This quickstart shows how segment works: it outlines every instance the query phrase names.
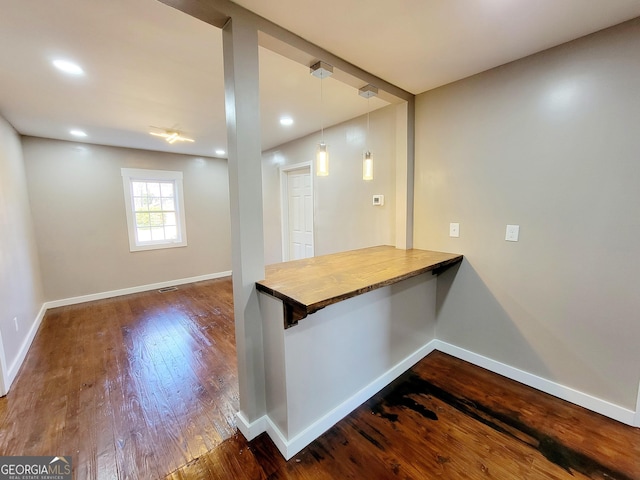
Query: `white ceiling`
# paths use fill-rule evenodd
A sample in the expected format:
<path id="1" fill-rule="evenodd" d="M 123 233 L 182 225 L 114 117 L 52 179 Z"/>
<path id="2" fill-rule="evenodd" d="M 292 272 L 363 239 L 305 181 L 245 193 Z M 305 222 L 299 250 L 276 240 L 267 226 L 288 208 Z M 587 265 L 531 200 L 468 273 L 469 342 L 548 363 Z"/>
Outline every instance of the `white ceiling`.
<path id="1" fill-rule="evenodd" d="M 233 0 L 238 4 L 379 77 L 415 94 L 455 81 L 639 16 L 640 0 L 369 0 L 365 2 L 356 0 L 279 0 L 275 1 L 253 0 Z"/>
<path id="2" fill-rule="evenodd" d="M 226 147 L 221 31 L 154 0 L 0 0 L 0 112 L 21 134 L 72 140 L 68 130 L 79 127 L 87 132 L 86 142 L 212 156 L 215 149 Z M 640 0 L 367 0 L 324 0 L 320 2 L 308 0 L 235 0 L 240 4 L 348 61 L 408 91 L 419 93 L 621 22 L 640 15 Z M 262 138 L 265 149 L 319 130 L 320 81 L 310 75 L 308 68 L 261 47 L 260 52 Z M 387 104 L 377 97 L 367 103 L 354 88 L 331 78 L 322 81 L 324 102 L 324 126 L 335 124 Z M 148 133 L 151 126 L 177 127 L 196 142 L 170 145 Z M 85 76 L 72 78 L 55 70 L 50 62 L 57 57 L 77 61 L 85 70 Z M 284 128 L 277 122 L 282 113 L 293 116 L 295 124 Z"/>

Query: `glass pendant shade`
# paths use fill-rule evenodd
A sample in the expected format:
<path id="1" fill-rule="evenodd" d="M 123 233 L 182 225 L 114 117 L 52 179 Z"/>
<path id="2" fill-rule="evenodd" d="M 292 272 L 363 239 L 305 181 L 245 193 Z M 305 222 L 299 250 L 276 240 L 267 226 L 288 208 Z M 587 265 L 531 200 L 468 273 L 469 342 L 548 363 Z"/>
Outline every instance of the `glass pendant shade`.
<path id="1" fill-rule="evenodd" d="M 366 128 L 365 146 L 367 146 L 370 135 L 370 111 L 369 102 L 371 97 L 377 95 L 378 89 L 372 85 L 369 84 L 359 89 L 359 94 L 363 97 L 367 99 L 367 115 L 366 119 L 367 123 Z M 373 180 L 373 154 L 367 149 L 364 153 L 362 162 L 362 177 L 364 181 L 369 181 Z"/>
<path id="2" fill-rule="evenodd" d="M 372 153 L 368 151 L 364 153 L 363 162 L 363 180 L 368 181 L 373 180 L 373 158 Z"/>
<path id="3" fill-rule="evenodd" d="M 321 141 L 318 145 L 316 156 L 316 176 L 329 176 L 329 161 L 326 143 L 324 141 L 324 128 L 322 111 L 323 103 L 323 88 L 322 90 L 323 79 L 332 75 L 333 71 L 333 67 L 325 62 L 319 61 L 310 67 L 311 74 L 320 79 L 320 120 L 321 118 L 320 133 Z"/>
<path id="4" fill-rule="evenodd" d="M 329 172 L 329 159 L 327 149 L 327 145 L 322 141 L 318 146 L 316 158 L 316 176 L 328 176 Z"/>

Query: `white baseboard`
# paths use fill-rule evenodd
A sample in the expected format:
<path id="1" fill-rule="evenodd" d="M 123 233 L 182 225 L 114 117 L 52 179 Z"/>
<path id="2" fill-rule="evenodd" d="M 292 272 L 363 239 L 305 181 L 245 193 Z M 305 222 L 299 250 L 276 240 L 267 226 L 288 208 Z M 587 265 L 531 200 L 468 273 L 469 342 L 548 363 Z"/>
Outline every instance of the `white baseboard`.
<path id="1" fill-rule="evenodd" d="M 258 435 L 267 431 L 267 425 L 268 417 L 265 415 L 261 417 L 253 422 L 249 422 L 242 412 L 237 412 L 236 415 L 237 423 L 237 427 L 247 440 L 251 440 L 258 436 Z"/>
<path id="2" fill-rule="evenodd" d="M 405 372 L 434 350 L 436 341 L 431 341 L 410 355 L 379 377 L 329 412 L 291 439 L 287 438 L 271 420 L 267 415 L 266 417 L 266 431 L 286 460 L 288 460 L 362 404 Z"/>
<path id="3" fill-rule="evenodd" d="M 636 427 L 640 427 L 640 381 L 639 383 L 636 407 L 634 424 L 632 424 Z"/>
<path id="4" fill-rule="evenodd" d="M 439 340 L 435 340 L 435 349 L 453 356 L 546 393 L 631 426 L 639 426 L 640 393 L 639 391 L 638 406 L 636 412 L 552 381 L 521 370 L 456 346 Z"/>
<path id="5" fill-rule="evenodd" d="M 217 273 L 209 274 L 193 277 L 185 278 L 127 288 L 86 295 L 51 301 L 45 303 L 46 308 L 53 308 L 81 303 L 119 296 L 174 286 L 225 277 L 231 275 L 232 271 L 226 271 Z"/>
<path id="6" fill-rule="evenodd" d="M 247 440 L 252 440 L 262 433 L 266 432 L 286 460 L 290 458 L 291 455 L 286 455 L 289 450 L 288 442 L 280 430 L 271 420 L 266 414 L 253 422 L 248 421 L 242 412 L 237 412 L 236 414 L 238 428 Z"/>
<path id="7" fill-rule="evenodd" d="M 29 349 L 42 322 L 46 311 L 45 305 L 43 305 L 40 310 L 20 348 L 17 356 L 7 370 L 5 381 L 5 394 L 9 391 L 10 387 L 13 383 L 25 359 Z"/>
<path id="8" fill-rule="evenodd" d="M 632 426 L 640 426 L 640 387 L 638 397 L 638 407 L 636 412 L 546 379 L 439 340 L 433 340 L 361 390 L 294 437 L 288 440 L 267 415 L 249 424 L 241 413 L 237 414 L 239 420 L 238 427 L 245 436 L 249 440 L 266 431 L 284 458 L 288 460 L 362 404 L 431 352 L 437 350 L 451 355 L 488 370 L 608 417 Z"/>
<path id="9" fill-rule="evenodd" d="M 0 397 L 5 396 L 9 390 L 10 384 L 8 381 L 8 372 L 4 350 L 1 330 L 0 332 Z"/>
<path id="10" fill-rule="evenodd" d="M 270 438 L 287 461 L 305 446 L 295 451 L 291 446 L 291 442 L 288 441 L 278 427 L 273 423 L 269 417 L 264 417 L 268 420 L 266 421 L 267 427 L 266 431 Z"/>

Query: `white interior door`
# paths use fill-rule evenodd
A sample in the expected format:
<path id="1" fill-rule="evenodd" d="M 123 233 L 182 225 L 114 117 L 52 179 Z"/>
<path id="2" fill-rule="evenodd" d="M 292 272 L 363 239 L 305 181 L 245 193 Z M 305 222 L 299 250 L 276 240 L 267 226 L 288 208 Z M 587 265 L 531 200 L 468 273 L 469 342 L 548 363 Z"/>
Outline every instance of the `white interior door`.
<path id="1" fill-rule="evenodd" d="M 297 169 L 286 172 L 287 195 L 288 227 L 287 237 L 288 245 L 288 258 L 284 260 L 293 260 L 312 257 L 314 256 L 313 229 L 313 199 L 311 170 L 310 166 Z"/>

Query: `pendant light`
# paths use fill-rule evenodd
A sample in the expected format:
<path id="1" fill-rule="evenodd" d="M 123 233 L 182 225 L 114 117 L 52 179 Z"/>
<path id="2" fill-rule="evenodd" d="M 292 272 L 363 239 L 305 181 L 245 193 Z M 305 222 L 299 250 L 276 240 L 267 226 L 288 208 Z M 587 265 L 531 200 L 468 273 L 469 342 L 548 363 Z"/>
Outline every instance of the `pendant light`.
<path id="1" fill-rule="evenodd" d="M 370 127 L 370 116 L 369 99 L 372 97 L 377 95 L 378 89 L 374 86 L 369 84 L 359 89 L 359 94 L 367 99 L 367 129 L 365 145 L 366 147 L 363 156 L 363 180 L 368 181 L 373 180 L 373 156 L 368 147 L 368 143 Z"/>
<path id="2" fill-rule="evenodd" d="M 370 151 L 366 151 L 364 154 L 363 163 L 363 180 L 368 181 L 373 180 L 373 159 L 372 155 Z"/>
<path id="3" fill-rule="evenodd" d="M 319 61 L 310 67 L 310 71 L 312 75 L 320 79 L 320 99 L 321 109 L 320 113 L 321 125 L 321 140 L 317 147 L 316 156 L 316 176 L 327 176 L 329 173 L 329 158 L 326 144 L 324 140 L 324 136 L 323 113 L 322 109 L 323 105 L 323 99 L 322 80 L 332 75 L 333 71 L 333 67 L 325 62 Z"/>

